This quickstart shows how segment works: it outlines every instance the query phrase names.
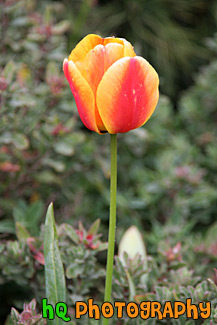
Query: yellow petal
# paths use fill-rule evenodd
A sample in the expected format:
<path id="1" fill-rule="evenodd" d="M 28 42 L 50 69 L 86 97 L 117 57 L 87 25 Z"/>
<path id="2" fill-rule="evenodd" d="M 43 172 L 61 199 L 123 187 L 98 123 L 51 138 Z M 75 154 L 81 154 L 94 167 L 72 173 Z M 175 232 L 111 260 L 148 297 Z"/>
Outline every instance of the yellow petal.
<path id="1" fill-rule="evenodd" d="M 72 60 L 73 62 L 80 61 L 84 60 L 84 59 L 89 51 L 99 44 L 102 44 L 102 39 L 100 36 L 93 34 L 89 34 L 80 41 L 75 48 L 74 48 L 69 56 L 68 61 Z"/>
<path id="2" fill-rule="evenodd" d="M 103 45 L 105 45 L 111 43 L 117 43 L 123 45 L 124 47 L 123 58 L 124 56 L 128 56 L 132 57 L 136 56 L 136 52 L 135 54 L 133 47 L 130 42 L 129 42 L 123 38 L 119 38 L 109 37 L 108 38 L 104 38 L 103 41 Z"/>

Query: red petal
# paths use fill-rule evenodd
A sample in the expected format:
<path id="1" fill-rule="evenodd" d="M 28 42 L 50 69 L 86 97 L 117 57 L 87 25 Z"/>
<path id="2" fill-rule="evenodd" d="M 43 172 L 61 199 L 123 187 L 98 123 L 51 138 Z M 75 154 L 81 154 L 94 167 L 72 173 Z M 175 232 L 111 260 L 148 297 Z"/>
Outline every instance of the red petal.
<path id="1" fill-rule="evenodd" d="M 159 95 L 158 87 L 159 81 L 157 73 L 151 65 L 144 59 L 140 57 L 128 58 L 130 57 L 125 57 L 114 63 L 105 73 L 97 89 L 97 108 L 104 124 L 109 133 L 113 134 L 118 133 L 123 133 L 142 126 L 151 116 L 157 104 Z"/>

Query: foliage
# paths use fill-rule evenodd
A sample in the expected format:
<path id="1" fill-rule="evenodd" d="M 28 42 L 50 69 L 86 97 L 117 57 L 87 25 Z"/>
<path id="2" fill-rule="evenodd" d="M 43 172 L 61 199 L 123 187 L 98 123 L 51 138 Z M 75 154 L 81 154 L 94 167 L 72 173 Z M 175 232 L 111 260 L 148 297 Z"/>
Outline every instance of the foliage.
<path id="1" fill-rule="evenodd" d="M 118 257 L 116 263 L 114 285 L 114 300 L 120 300 L 130 301 L 131 294 L 128 274 L 130 274 L 135 285 L 134 299 L 138 304 L 142 301 L 159 301 L 164 304 L 167 301 L 180 301 L 185 302 L 186 298 L 191 298 L 193 303 L 197 304 L 201 301 L 211 301 L 212 309 L 212 316 L 206 324 L 210 324 L 210 321 L 216 322 L 216 292 L 217 288 L 216 275 L 216 247 L 217 225 L 215 222 L 204 235 L 197 233 L 190 235 L 190 229 L 187 227 L 181 228 L 172 226 L 168 224 L 163 227 L 159 225 L 154 228 L 152 233 L 148 233 L 145 235 L 147 247 L 147 251 L 150 252 L 149 246 L 152 247 L 153 254 L 148 255 L 147 262 L 145 260 L 141 261 L 137 255 L 132 259 L 126 259 L 127 263 L 125 268 Z M 185 315 L 179 318 L 179 321 L 166 319 L 165 324 L 192 324 L 190 319 L 187 323 Z M 148 324 L 157 324 L 159 322 L 151 320 L 146 320 Z M 135 324 L 126 317 L 125 320 L 126 324 Z M 148 275 L 144 282 L 144 274 Z M 148 269 L 144 266 L 148 263 Z M 197 323 L 202 324 L 202 320 Z"/>
<path id="2" fill-rule="evenodd" d="M 172 301 L 181 301 L 185 302 L 186 298 L 192 298 L 192 303 L 198 304 L 201 301 L 211 301 L 212 305 L 212 316 L 209 320 L 217 321 L 216 312 L 217 271 L 215 267 L 217 258 L 217 222 L 208 229 L 204 235 L 198 232 L 189 235 L 191 231 L 187 225 L 183 229 L 169 225 L 161 226 L 161 233 L 157 225 L 151 233 L 145 232 L 145 241 L 148 253 L 146 260 L 138 254 L 131 258 L 125 254 L 125 260 L 124 264 L 120 258 L 116 256 L 113 284 L 113 299 L 116 301 L 130 301 L 131 299 L 139 303 L 142 301 L 159 301 L 163 303 L 168 300 Z M 74 229 L 70 224 L 63 224 L 58 227 L 59 243 L 67 281 L 67 290 L 69 313 L 73 322 L 74 308 L 75 301 L 86 301 L 89 297 L 93 298 L 95 303 L 101 304 L 103 299 L 103 290 L 105 278 L 105 268 L 99 261 L 99 252 L 107 246 L 100 241 L 97 227 L 98 221 L 87 230 L 80 225 L 79 229 Z M 37 295 L 39 304 L 44 294 L 44 292 L 38 292 L 39 284 L 32 289 L 32 294 Z M 129 318 L 124 317 L 124 324 L 134 324 L 132 319 L 129 323 Z M 184 315 L 179 320 L 179 324 L 185 324 L 186 320 Z M 171 320 L 167 320 L 166 324 L 176 324 L 176 321 Z M 23 276 L 29 284 L 28 276 L 26 273 Z M 77 323 L 83 322 L 87 318 L 82 317 Z M 16 261 L 16 268 L 22 263 L 22 261 Z M 147 320 L 148 324 L 157 324 L 151 320 Z M 39 268 L 35 268 L 35 273 L 41 273 Z M 40 285 L 44 291 L 44 285 L 42 282 Z M 30 252 L 26 251 L 26 255 L 30 255 Z M 12 268 L 9 263 L 8 268 Z M 199 320 L 197 324 L 202 324 Z M 21 238 L 18 243 L 22 242 Z"/>
<path id="3" fill-rule="evenodd" d="M 69 306 L 73 306 L 74 302 L 78 300 L 85 300 L 88 295 L 94 294 L 94 297 L 97 298 L 103 289 L 105 273 L 104 268 L 96 258 L 99 253 L 107 248 L 107 244 L 102 242 L 98 231 L 100 223 L 97 219 L 87 231 L 81 223 L 78 229 L 74 229 L 70 224 L 61 224 L 58 228 L 59 246 L 64 266 L 67 283 L 67 294 Z M 10 281 L 15 281 L 18 286 L 28 288 L 25 293 L 26 297 L 25 301 L 29 298 L 35 297 L 41 306 L 41 300 L 44 296 L 51 298 L 49 291 L 45 294 L 44 262 L 47 261 L 47 266 L 51 273 L 51 267 L 49 257 L 45 254 L 45 261 L 42 249 L 43 238 L 43 232 L 41 232 L 41 237 L 37 238 L 33 237 L 26 237 L 27 230 L 22 226 L 23 233 L 17 227 L 17 240 L 13 241 L 8 241 L 5 245 L 1 244 L 0 251 L 1 252 L 0 263 L 3 266 L 0 271 L 0 284 Z M 14 299 L 13 303 L 17 308 L 21 308 L 21 304 Z M 46 245 L 51 244 L 52 239 L 46 237 Z M 18 318 L 18 314 L 13 310 L 11 315 Z M 59 283 L 60 292 L 61 294 L 61 286 Z M 60 277 L 60 270 L 57 275 Z M 46 222 L 50 222 L 49 217 Z M 100 289 L 96 290 L 97 286 Z M 99 287 L 99 280 L 101 284 Z"/>
<path id="4" fill-rule="evenodd" d="M 24 304 L 23 310 L 22 313 L 18 313 L 18 312 L 16 309 L 12 308 L 11 315 L 11 322 L 15 324 L 26 325 L 31 325 L 36 324 L 41 325 L 45 324 L 44 320 L 42 319 L 42 315 L 36 313 L 36 302 L 34 298 L 29 304 Z"/>
<path id="5" fill-rule="evenodd" d="M 1 216 L 13 216 L 17 220 L 17 208 L 28 211 L 34 213 L 30 209 L 36 204 L 45 206 L 44 197 L 47 202 L 54 200 L 57 205 L 64 202 L 70 202 L 70 207 L 65 206 L 65 218 L 69 217 L 67 212 L 79 205 L 72 203 L 82 197 L 83 188 L 80 184 L 87 183 L 83 173 L 83 164 L 88 165 L 95 148 L 85 143 L 87 136 L 81 132 L 75 123 L 78 117 L 72 115 L 75 108 L 70 91 L 66 85 L 61 69 L 62 61 L 65 55 L 65 39 L 63 35 L 68 25 L 65 21 L 57 20 L 57 13 L 63 7 L 58 4 L 46 5 L 44 12 L 42 7 L 36 12 L 37 2 L 30 2 L 30 8 L 27 1 L 20 1 L 6 4 L 3 9 L 5 22 L 4 29 L 4 49 L 11 54 L 11 62 L 9 56 L 1 55 L 1 62 L 3 69 L 1 76 L 1 100 L 0 139 L 1 147 L 0 160 L 1 184 L 0 188 L 1 196 Z M 35 229 L 34 221 L 41 219 L 43 210 L 38 205 L 37 215 L 29 220 L 29 228 Z M 2 231 L 8 230 L 14 234 L 12 224 L 2 222 Z M 82 144 L 83 157 L 81 162 L 76 158 L 79 148 Z M 14 21 L 12 25 L 7 24 L 8 20 Z M 16 52 L 16 62 L 13 56 Z M 85 153 L 90 154 L 87 159 Z M 19 27 L 19 33 L 15 32 Z M 73 174 L 73 182 L 70 180 Z M 77 198 L 73 195 L 77 192 Z M 12 46 L 16 46 L 16 50 Z"/>
<path id="6" fill-rule="evenodd" d="M 101 242 L 99 233 L 98 235 L 99 220 L 97 219 L 87 231 L 80 222 L 78 230 L 75 230 L 70 224 L 62 224 L 59 229 L 60 233 L 60 248 L 62 252 L 62 257 L 65 268 L 65 273 L 69 283 L 67 287 L 69 291 L 68 297 L 73 304 L 76 301 L 83 300 L 89 292 L 94 292 L 94 296 L 97 296 L 97 292 L 96 288 L 100 289 L 99 282 L 101 279 L 103 286 L 103 279 L 105 275 L 104 268 L 97 262 L 96 255 L 107 248 L 107 244 Z"/>
<path id="7" fill-rule="evenodd" d="M 13 20 L 12 27 L 5 23 L 4 32 L 4 48 L 13 57 L 15 43 L 21 45 L 16 50 L 16 62 L 12 61 L 7 63 L 2 72 L 0 135 L 0 170 L 2 182 L 0 186 L 1 200 L 1 212 L 0 231 L 15 233 L 13 220 L 18 221 L 25 217 L 25 225 L 31 234 L 35 237 L 45 206 L 54 200 L 58 218 L 65 220 L 84 218 L 92 221 L 96 218 L 107 219 L 109 166 L 109 135 L 100 137 L 83 129 L 78 117 L 73 99 L 61 72 L 61 62 L 65 55 L 65 39 L 62 35 L 68 26 L 67 21 L 59 21 L 56 12 L 61 12 L 62 5 L 55 2 L 37 10 L 37 3 L 27 6 L 24 0 L 4 6 L 5 21 Z M 195 90 L 189 90 L 189 95 L 185 94 L 180 101 L 180 113 L 175 114 L 168 98 L 162 96 L 155 115 L 145 127 L 119 136 L 119 169 L 118 182 L 119 186 L 118 211 L 120 225 L 128 226 L 131 220 L 125 216 L 130 215 L 135 218 L 137 225 L 141 222 L 148 228 L 154 219 L 164 221 L 170 218 L 179 223 L 179 218 L 192 219 L 197 223 L 210 223 L 214 217 L 216 197 L 215 175 L 212 171 L 215 154 L 215 135 L 204 152 L 204 145 L 197 142 L 207 138 L 206 125 L 214 126 L 213 119 L 209 117 L 215 109 L 215 75 L 214 71 L 215 61 L 198 78 L 204 85 L 195 84 Z M 202 139 L 195 141 L 194 130 L 205 130 Z M 198 113 L 193 127 L 191 110 L 192 105 Z M 202 109 L 208 93 L 210 110 Z M 17 25 L 22 24 L 19 33 L 15 33 Z M 4 67 L 6 58 L 3 54 L 1 60 Z M 16 35 L 16 42 L 11 40 L 10 35 Z"/>

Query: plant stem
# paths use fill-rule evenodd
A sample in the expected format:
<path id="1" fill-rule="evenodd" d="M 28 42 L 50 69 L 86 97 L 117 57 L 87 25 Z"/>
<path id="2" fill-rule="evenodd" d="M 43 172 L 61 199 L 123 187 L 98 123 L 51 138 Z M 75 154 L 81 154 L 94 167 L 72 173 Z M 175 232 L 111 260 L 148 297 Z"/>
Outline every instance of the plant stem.
<path id="1" fill-rule="evenodd" d="M 110 138 L 111 142 L 111 168 L 110 191 L 110 208 L 109 227 L 108 246 L 107 261 L 106 280 L 105 289 L 104 302 L 111 302 L 112 282 L 113 267 L 114 259 L 115 239 L 116 217 L 116 204 L 117 182 L 117 135 L 115 134 L 111 134 Z M 109 324 L 109 319 L 104 318 L 103 321 L 103 325 L 105 325 Z"/>

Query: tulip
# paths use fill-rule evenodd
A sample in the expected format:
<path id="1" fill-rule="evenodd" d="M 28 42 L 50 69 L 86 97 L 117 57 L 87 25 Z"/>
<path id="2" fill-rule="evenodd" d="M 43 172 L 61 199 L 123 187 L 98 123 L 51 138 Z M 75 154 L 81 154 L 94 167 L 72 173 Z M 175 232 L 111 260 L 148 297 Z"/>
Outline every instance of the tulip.
<path id="1" fill-rule="evenodd" d="M 83 38 L 72 51 L 68 58 L 64 60 L 63 67 L 64 73 L 68 81 L 75 100 L 80 117 L 83 123 L 87 128 L 100 134 L 107 132 L 111 134 L 124 133 L 141 126 L 150 118 L 154 111 L 158 101 L 159 95 L 158 87 L 159 83 L 158 75 L 152 66 L 143 58 L 136 55 L 132 46 L 126 39 L 110 37 L 106 38 L 102 38 L 97 35 L 91 34 Z"/>
<path id="2" fill-rule="evenodd" d="M 64 60 L 63 67 L 64 73 L 68 81 L 75 100 L 80 117 L 83 123 L 87 128 L 100 134 L 109 132 L 111 140 L 111 170 L 110 193 L 110 205 L 108 247 L 104 302 L 111 302 L 112 280 L 115 241 L 116 213 L 117 173 L 117 133 L 124 133 L 139 127 L 146 123 L 153 113 L 157 104 L 159 96 L 159 80 L 158 75 L 152 66 L 143 58 L 136 55 L 132 46 L 129 42 L 124 39 L 111 37 L 107 38 L 102 38 L 97 35 L 90 34 L 81 40 L 78 44 L 72 51 L 68 58 Z M 104 317 L 103 321 L 103 325 L 108 325 L 109 319 Z"/>

